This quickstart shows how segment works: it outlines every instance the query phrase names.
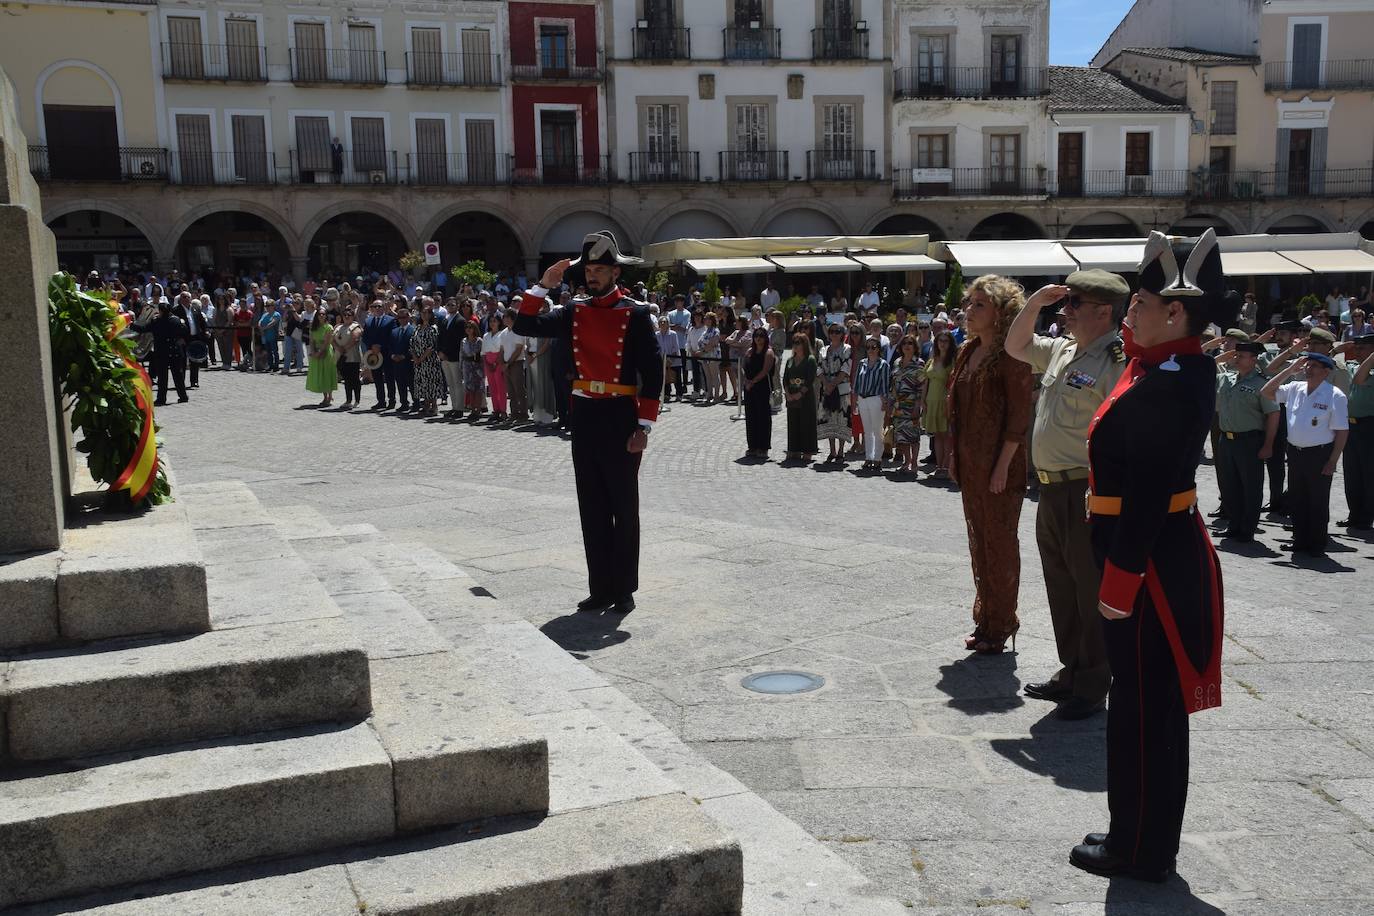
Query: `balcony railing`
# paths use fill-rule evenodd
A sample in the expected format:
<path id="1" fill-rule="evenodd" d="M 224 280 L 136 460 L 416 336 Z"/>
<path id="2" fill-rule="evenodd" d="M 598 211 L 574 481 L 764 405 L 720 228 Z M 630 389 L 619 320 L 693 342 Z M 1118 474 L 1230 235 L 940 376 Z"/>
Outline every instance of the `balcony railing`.
<path id="1" fill-rule="evenodd" d="M 1374 59 L 1359 60 L 1281 61 L 1265 63 L 1265 78 L 1266 90 L 1274 91 L 1314 89 L 1319 90 L 1365 90 L 1374 89 Z"/>
<path id="2" fill-rule="evenodd" d="M 724 58 L 735 60 L 767 60 L 780 58 L 780 29 L 772 28 L 731 27 L 723 29 L 724 41 Z"/>
<path id="3" fill-rule="evenodd" d="M 691 58 L 690 29 L 684 28 L 637 28 L 632 29 L 633 49 L 633 57 L 637 60 L 685 60 Z"/>
<path id="4" fill-rule="evenodd" d="M 676 151 L 672 152 L 633 152 L 628 155 L 630 168 L 629 181 L 633 183 L 662 182 L 696 182 L 700 180 L 699 152 L 694 151 Z"/>
<path id="5" fill-rule="evenodd" d="M 807 152 L 807 181 L 827 180 L 870 181 L 879 179 L 875 150 L 812 150 Z"/>
<path id="6" fill-rule="evenodd" d="M 297 47 L 290 49 L 291 77 L 294 82 L 301 84 L 324 83 L 340 83 L 360 85 L 383 85 L 388 81 L 385 51 L 330 48 Z"/>
<path id="7" fill-rule="evenodd" d="M 410 51 L 405 53 L 407 85 L 418 87 L 493 87 L 502 85 L 501 59 L 499 55 L 433 52 L 425 51 Z"/>
<path id="8" fill-rule="evenodd" d="M 99 149 L 88 146 L 58 146 L 32 145 L 28 148 L 30 171 L 37 180 L 110 181 L 166 182 L 168 178 L 168 151 L 164 148 L 126 147 Z"/>
<path id="9" fill-rule="evenodd" d="M 610 156 L 594 157 L 568 156 L 536 156 L 532 163 L 526 157 L 516 164 L 514 155 L 508 157 L 511 163 L 510 172 L 513 183 L 519 185 L 603 185 L 612 181 L 612 170 Z"/>
<path id="10" fill-rule="evenodd" d="M 1189 193 L 1190 173 L 1186 170 L 1161 170 L 1143 174 L 1129 174 L 1123 170 L 1089 170 L 1076 174 L 1061 171 L 1051 174 L 1049 193 L 1057 197 L 1184 197 Z"/>
<path id="11" fill-rule="evenodd" d="M 542 50 L 537 54 L 537 60 L 532 63 L 513 63 L 511 69 L 512 79 L 522 81 L 555 81 L 590 82 L 603 80 L 605 73 L 604 61 L 599 51 L 594 62 L 589 64 L 578 62 L 571 53 L 555 53 Z"/>
<path id="12" fill-rule="evenodd" d="M 894 71 L 894 94 L 897 99 L 1000 98 L 1023 98 L 1044 96 L 1048 90 L 1047 69 L 1023 67 L 1011 68 L 967 67 L 906 67 Z"/>
<path id="13" fill-rule="evenodd" d="M 813 59 L 820 60 L 836 60 L 867 59 L 869 55 L 869 31 L 865 29 L 819 29 L 812 29 Z"/>
<path id="14" fill-rule="evenodd" d="M 1374 168 L 1362 168 L 1287 170 L 1260 173 L 1259 184 L 1260 196 L 1270 198 L 1317 197 L 1368 197 L 1374 194 Z"/>
<path id="15" fill-rule="evenodd" d="M 719 177 L 721 181 L 741 182 L 748 181 L 787 181 L 790 175 L 788 152 L 784 150 L 725 150 L 718 154 Z"/>
<path id="16" fill-rule="evenodd" d="M 267 82 L 266 51 L 264 46 L 239 44 L 219 45 L 199 43 L 165 42 L 161 45 L 163 78 L 169 80 L 202 81 Z"/>
<path id="17" fill-rule="evenodd" d="M 327 147 L 320 149 L 291 149 L 290 154 L 291 164 L 290 173 L 292 182 L 297 184 L 358 185 L 388 186 L 396 184 L 398 179 L 396 151 L 367 148 L 344 149 L 341 157 L 335 158 Z"/>
<path id="18" fill-rule="evenodd" d="M 486 155 L 457 155 L 412 153 L 407 156 L 407 180 L 411 185 L 426 186 L 493 186 L 509 184 L 508 157 L 496 154 Z"/>
<path id="19" fill-rule="evenodd" d="M 1051 184 L 1049 171 L 1041 168 L 990 167 L 983 168 L 902 169 L 894 179 L 894 196 L 899 199 L 992 196 L 1035 197 L 1048 195 Z"/>
<path id="20" fill-rule="evenodd" d="M 203 152 L 182 150 L 172 151 L 169 157 L 171 183 L 183 185 L 270 185 L 278 182 L 275 154 L 270 151 Z"/>

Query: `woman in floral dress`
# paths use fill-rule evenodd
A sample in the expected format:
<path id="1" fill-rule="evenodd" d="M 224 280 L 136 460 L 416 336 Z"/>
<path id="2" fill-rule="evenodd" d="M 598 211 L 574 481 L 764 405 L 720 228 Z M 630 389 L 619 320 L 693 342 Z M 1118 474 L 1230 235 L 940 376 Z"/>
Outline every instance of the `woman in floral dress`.
<path id="1" fill-rule="evenodd" d="M 829 346 L 822 351 L 818 378 L 820 401 L 817 435 L 829 441 L 830 452 L 825 463 L 842 462 L 844 457 L 844 445 L 852 440 L 850 420 L 850 381 L 852 365 L 852 350 L 845 340 L 846 332 L 844 326 L 833 324 L 828 327 Z"/>
<path id="2" fill-rule="evenodd" d="M 478 419 L 486 410 L 485 378 L 482 352 L 483 348 L 478 321 L 470 317 L 466 326 L 466 338 L 461 342 L 460 359 L 463 375 L 466 400 L 465 408 L 472 410 L 472 419 Z"/>
<path id="3" fill-rule="evenodd" d="M 898 474 L 915 474 L 920 438 L 921 389 L 923 382 L 923 364 L 919 357 L 919 346 L 915 336 L 907 335 L 900 339 L 897 347 L 899 355 L 893 367 L 892 380 L 892 404 L 890 412 L 896 450 L 902 461 Z"/>
<path id="4" fill-rule="evenodd" d="M 426 306 L 420 312 L 420 324 L 410 342 L 410 354 L 414 363 L 413 391 L 415 396 L 423 405 L 423 416 L 437 416 L 437 403 L 444 390 L 443 376 L 437 353 L 438 331 L 432 307 Z"/>

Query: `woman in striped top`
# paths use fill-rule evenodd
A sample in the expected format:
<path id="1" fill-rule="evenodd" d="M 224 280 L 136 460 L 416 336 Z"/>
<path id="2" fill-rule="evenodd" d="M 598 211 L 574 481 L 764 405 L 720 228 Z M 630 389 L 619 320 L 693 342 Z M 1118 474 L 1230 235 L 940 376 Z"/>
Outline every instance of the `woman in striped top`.
<path id="1" fill-rule="evenodd" d="M 873 471 L 881 470 L 881 460 L 883 445 L 883 432 L 886 402 L 890 394 L 891 380 L 891 368 L 883 357 L 883 349 L 878 337 L 870 337 L 865 342 L 865 358 L 859 365 L 855 379 L 854 390 L 862 423 L 865 457 L 864 470 Z"/>

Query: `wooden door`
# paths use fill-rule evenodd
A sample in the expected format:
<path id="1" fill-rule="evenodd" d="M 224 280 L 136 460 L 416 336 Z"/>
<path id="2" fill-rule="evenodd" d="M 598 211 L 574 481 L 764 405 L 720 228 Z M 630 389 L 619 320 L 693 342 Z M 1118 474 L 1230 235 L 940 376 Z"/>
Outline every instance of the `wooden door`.
<path id="1" fill-rule="evenodd" d="M 1058 134 L 1058 191 L 1061 196 L 1076 197 L 1082 196 L 1084 191 L 1083 172 L 1083 132 L 1066 132 Z"/>
<path id="2" fill-rule="evenodd" d="M 177 162 L 181 181 L 186 184 L 208 185 L 214 183 L 214 164 L 211 143 L 211 129 L 210 116 L 205 114 L 177 114 L 175 120 L 177 147 Z"/>

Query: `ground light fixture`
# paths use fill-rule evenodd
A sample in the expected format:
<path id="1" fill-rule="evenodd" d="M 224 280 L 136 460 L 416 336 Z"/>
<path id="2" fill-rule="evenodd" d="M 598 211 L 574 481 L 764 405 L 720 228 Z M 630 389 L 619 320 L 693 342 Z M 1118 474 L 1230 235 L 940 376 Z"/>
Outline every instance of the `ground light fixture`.
<path id="1" fill-rule="evenodd" d="M 818 689 L 824 685 L 825 679 L 818 675 L 796 671 L 771 671 L 752 674 L 742 679 L 741 684 L 744 688 L 754 692 L 773 695 L 784 695 L 804 693 Z"/>

